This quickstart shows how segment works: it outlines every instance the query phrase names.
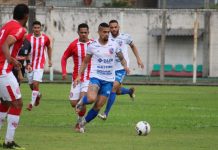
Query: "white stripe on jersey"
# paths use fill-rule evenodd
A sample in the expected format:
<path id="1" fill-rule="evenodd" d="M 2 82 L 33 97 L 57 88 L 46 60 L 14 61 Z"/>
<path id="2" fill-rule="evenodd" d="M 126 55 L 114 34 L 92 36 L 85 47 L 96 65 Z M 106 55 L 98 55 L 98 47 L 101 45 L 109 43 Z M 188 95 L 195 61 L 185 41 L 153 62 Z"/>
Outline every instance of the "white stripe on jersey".
<path id="1" fill-rule="evenodd" d="M 7 70 L 9 64 L 8 63 L 7 59 L 5 59 L 5 62 L 2 70 L 2 74 L 6 74 L 6 70 Z M 13 51 L 14 43 L 11 47 L 10 45 L 9 52 L 11 56 L 12 53 L 12 49 Z"/>
<path id="2" fill-rule="evenodd" d="M 30 39 L 31 47 L 31 51 L 33 49 L 34 39 L 32 35 Z M 33 53 L 31 52 L 30 58 L 31 56 L 30 61 L 31 65 L 32 63 L 33 59 L 32 61 L 33 57 Z"/>
<path id="3" fill-rule="evenodd" d="M 88 65 L 86 69 L 84 72 L 84 79 L 85 81 L 88 74 Z M 84 49 L 85 55 L 86 57 L 87 48 L 88 44 L 86 43 L 84 43 Z"/>
<path id="4" fill-rule="evenodd" d="M 81 43 L 79 41 L 77 44 L 78 56 L 81 56 L 81 58 L 82 58 L 82 53 Z M 80 59 L 78 59 L 78 73 L 80 68 L 80 67 L 82 63 L 82 60 L 83 59 Z"/>

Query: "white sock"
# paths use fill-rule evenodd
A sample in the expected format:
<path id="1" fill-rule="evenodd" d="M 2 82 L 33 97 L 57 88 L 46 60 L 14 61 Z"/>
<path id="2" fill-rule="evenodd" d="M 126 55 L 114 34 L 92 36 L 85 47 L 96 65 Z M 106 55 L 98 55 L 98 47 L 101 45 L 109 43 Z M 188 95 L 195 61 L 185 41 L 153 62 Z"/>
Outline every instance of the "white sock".
<path id="1" fill-rule="evenodd" d="M 39 93 L 39 91 L 37 91 L 33 90 L 32 93 L 32 98 L 31 102 L 32 106 L 34 106 L 36 99 Z"/>
<path id="2" fill-rule="evenodd" d="M 7 114 L 6 112 L 0 112 L 0 130 L 1 128 L 2 127 Z"/>
<path id="3" fill-rule="evenodd" d="M 5 143 L 14 141 L 14 139 L 15 131 L 18 125 L 20 116 L 8 114 L 8 119 L 7 117 L 8 125 L 6 134 Z"/>

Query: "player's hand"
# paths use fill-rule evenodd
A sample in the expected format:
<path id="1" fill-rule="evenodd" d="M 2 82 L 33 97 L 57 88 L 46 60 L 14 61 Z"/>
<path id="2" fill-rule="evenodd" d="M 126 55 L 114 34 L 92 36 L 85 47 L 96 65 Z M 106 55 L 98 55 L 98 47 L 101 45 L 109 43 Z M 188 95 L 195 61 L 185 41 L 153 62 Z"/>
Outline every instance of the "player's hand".
<path id="1" fill-rule="evenodd" d="M 142 61 L 141 60 L 140 58 L 138 61 L 137 59 L 137 61 L 139 68 L 144 69 L 144 65 Z"/>
<path id="2" fill-rule="evenodd" d="M 26 69 L 28 73 L 32 72 L 32 68 L 30 64 L 27 64 L 26 67 Z"/>
<path id="3" fill-rule="evenodd" d="M 127 67 L 124 68 L 127 74 L 130 74 L 130 69 Z"/>
<path id="4" fill-rule="evenodd" d="M 48 65 L 50 67 L 52 67 L 52 62 L 53 61 L 49 60 Z"/>
<path id="5" fill-rule="evenodd" d="M 21 63 L 14 58 L 12 57 L 10 57 L 9 63 L 13 64 L 14 67 L 19 70 L 19 69 L 23 68 L 22 67 Z"/>
<path id="6" fill-rule="evenodd" d="M 65 74 L 62 75 L 62 80 L 66 80 L 67 79 L 67 75 Z"/>
<path id="7" fill-rule="evenodd" d="M 77 77 L 74 81 L 73 87 L 75 88 L 80 82 L 80 78 L 82 77 L 78 76 Z"/>

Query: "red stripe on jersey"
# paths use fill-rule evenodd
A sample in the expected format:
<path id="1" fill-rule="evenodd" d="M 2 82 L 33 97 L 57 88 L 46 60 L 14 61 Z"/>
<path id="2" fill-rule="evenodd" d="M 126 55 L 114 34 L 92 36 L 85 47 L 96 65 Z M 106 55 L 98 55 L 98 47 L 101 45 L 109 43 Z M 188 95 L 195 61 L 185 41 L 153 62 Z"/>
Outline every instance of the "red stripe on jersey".
<path id="1" fill-rule="evenodd" d="M 89 80 L 90 78 L 91 65 L 91 59 L 88 65 L 87 72 L 88 72 L 87 75 L 86 79 Z"/>
<path id="2" fill-rule="evenodd" d="M 81 60 L 82 63 L 85 57 L 86 52 L 85 51 L 84 44 L 82 43 L 80 43 L 81 49 L 82 62 Z M 81 75 L 81 81 L 84 82 L 84 75 L 86 71 Z"/>
<path id="3" fill-rule="evenodd" d="M 10 86 L 6 86 L 7 90 L 8 90 L 9 96 L 10 96 L 12 101 L 15 101 L 16 99 L 12 89 Z"/>

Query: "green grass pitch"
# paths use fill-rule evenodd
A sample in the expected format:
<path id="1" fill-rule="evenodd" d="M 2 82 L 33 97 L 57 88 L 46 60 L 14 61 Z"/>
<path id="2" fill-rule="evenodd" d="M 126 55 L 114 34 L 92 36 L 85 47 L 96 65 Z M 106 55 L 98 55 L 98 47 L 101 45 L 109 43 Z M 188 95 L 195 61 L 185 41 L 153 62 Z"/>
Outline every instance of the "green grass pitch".
<path id="1" fill-rule="evenodd" d="M 70 84 L 41 84 L 40 88 L 43 95 L 42 100 L 39 106 L 34 108 L 31 112 L 26 111 L 25 109 L 30 99 L 31 92 L 28 87 L 24 82 L 21 87 L 24 103 L 24 107 L 19 126 L 16 131 L 16 142 L 26 148 L 26 150 L 176 150 L 217 150 L 218 146 L 218 87 L 200 86 L 136 86 L 136 98 L 134 102 L 130 100 L 129 95 L 118 96 L 114 106 L 107 121 L 102 121 L 97 118 L 86 126 L 86 133 L 82 134 L 74 132 L 73 128 L 76 118 L 75 114 L 68 101 L 68 96 L 70 88 Z M 151 133 L 147 136 L 137 136 L 135 130 L 135 124 L 140 120 L 145 120 L 149 122 L 151 126 Z M 6 123 L 0 133 L 0 138 L 5 136 Z"/>

